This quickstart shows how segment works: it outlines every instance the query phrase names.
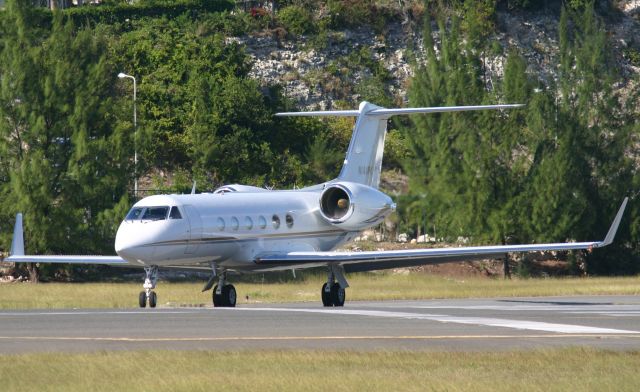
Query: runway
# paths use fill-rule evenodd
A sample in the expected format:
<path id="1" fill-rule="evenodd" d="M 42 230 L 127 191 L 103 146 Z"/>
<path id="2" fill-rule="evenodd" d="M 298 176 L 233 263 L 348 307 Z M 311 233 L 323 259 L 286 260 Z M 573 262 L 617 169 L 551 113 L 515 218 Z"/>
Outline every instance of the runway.
<path id="1" fill-rule="evenodd" d="M 640 299 L 633 296 L 582 296 L 578 297 L 556 297 L 365 302 L 348 302 L 344 308 L 325 308 L 315 303 L 245 305 L 230 309 L 220 308 L 172 308 L 113 310 L 56 310 L 0 311 L 0 353 L 49 352 L 69 352 L 154 349 L 185 350 L 301 349 L 375 350 L 489 351 L 580 345 L 617 350 L 640 350 Z"/>

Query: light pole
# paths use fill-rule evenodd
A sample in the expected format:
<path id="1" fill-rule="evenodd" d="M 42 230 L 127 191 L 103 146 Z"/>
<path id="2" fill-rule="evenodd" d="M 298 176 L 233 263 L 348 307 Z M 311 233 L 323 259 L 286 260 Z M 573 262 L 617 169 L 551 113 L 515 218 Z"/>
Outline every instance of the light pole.
<path id="1" fill-rule="evenodd" d="M 137 93 L 137 83 L 135 77 L 121 72 L 117 75 L 121 79 L 125 78 L 129 78 L 133 80 L 133 87 L 134 85 L 133 94 L 133 110 L 134 132 L 134 196 L 137 200 L 138 194 L 137 164 L 138 160 L 137 153 L 137 111 L 136 107 Z"/>

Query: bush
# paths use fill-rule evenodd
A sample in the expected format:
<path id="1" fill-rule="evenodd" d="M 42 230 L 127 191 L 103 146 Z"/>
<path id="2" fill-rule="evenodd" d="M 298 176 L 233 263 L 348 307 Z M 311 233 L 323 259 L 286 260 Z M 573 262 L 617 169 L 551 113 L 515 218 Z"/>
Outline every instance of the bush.
<path id="1" fill-rule="evenodd" d="M 339 29 L 347 27 L 357 27 L 365 24 L 371 20 L 372 16 L 372 7 L 370 1 L 364 0 L 330 0 L 326 3 L 332 18 L 332 27 Z"/>
<path id="2" fill-rule="evenodd" d="M 244 12 L 237 12 L 233 13 L 226 11 L 215 13 L 209 14 L 200 20 L 200 23 L 198 27 L 198 35 L 212 35 L 216 33 L 222 33 L 229 36 L 240 36 L 250 31 L 254 25 L 249 14 Z"/>
<path id="3" fill-rule="evenodd" d="M 335 29 L 353 28 L 364 26 L 371 26 L 378 33 L 382 33 L 389 22 L 398 17 L 397 11 L 392 8 L 378 3 L 372 0 L 327 0 L 327 7 L 331 16 L 331 27 Z"/>
<path id="4" fill-rule="evenodd" d="M 111 24 L 128 19 L 138 19 L 144 17 L 150 17 L 165 16 L 170 18 L 174 18 L 186 13 L 191 13 L 194 17 L 201 13 L 207 13 L 229 11 L 234 8 L 234 3 L 230 0 L 181 0 L 183 1 L 169 2 L 159 1 L 139 3 L 132 5 L 126 4 L 76 7 L 66 10 L 65 14 L 72 18 L 76 25 L 104 23 Z"/>
<path id="5" fill-rule="evenodd" d="M 279 23 L 286 29 L 288 33 L 295 35 L 301 35 L 310 33 L 314 31 L 315 27 L 312 15 L 309 11 L 299 6 L 293 5 L 284 8 L 278 12 L 277 17 Z"/>
<path id="6" fill-rule="evenodd" d="M 640 53 L 637 49 L 631 48 L 627 48 L 622 51 L 624 55 L 633 66 L 640 67 Z"/>

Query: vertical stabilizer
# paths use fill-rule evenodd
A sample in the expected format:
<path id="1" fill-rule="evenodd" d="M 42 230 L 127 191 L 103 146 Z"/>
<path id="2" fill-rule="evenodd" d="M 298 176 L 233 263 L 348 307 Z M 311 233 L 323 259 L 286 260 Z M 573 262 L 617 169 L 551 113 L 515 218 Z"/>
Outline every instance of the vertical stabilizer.
<path id="1" fill-rule="evenodd" d="M 390 117 L 397 115 L 404 115 L 484 110 L 508 109 L 522 107 L 523 105 L 517 104 L 482 105 L 478 106 L 459 106 L 416 108 L 395 108 L 389 109 L 380 107 L 367 102 L 362 102 L 357 110 L 316 111 L 306 112 L 293 112 L 277 113 L 276 116 L 353 116 L 357 117 L 352 136 L 343 167 L 337 180 L 359 183 L 376 188 L 379 186 L 387 122 Z"/>
<path id="2" fill-rule="evenodd" d="M 23 228 L 23 223 L 22 214 L 18 213 L 16 216 L 16 220 L 14 228 L 14 232 L 12 242 L 10 253 L 11 256 L 20 255 L 25 255 L 24 245 Z"/>
<path id="3" fill-rule="evenodd" d="M 364 184 L 375 188 L 379 185 L 385 138 L 387 127 L 388 116 L 378 115 L 368 115 L 366 114 L 381 108 L 368 102 L 362 102 L 359 107 L 359 112 L 350 143 L 344 162 L 342 169 L 338 177 L 339 180 Z"/>

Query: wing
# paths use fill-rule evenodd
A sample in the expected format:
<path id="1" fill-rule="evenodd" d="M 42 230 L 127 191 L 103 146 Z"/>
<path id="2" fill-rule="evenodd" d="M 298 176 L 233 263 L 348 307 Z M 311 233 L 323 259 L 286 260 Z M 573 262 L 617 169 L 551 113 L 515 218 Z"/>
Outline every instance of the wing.
<path id="1" fill-rule="evenodd" d="M 135 264 L 131 264 L 125 260 L 118 256 L 88 256 L 66 255 L 68 256 L 60 255 L 51 256 L 31 255 L 12 255 L 4 259 L 4 261 L 20 263 L 24 262 L 45 263 L 58 263 L 81 264 L 99 264 L 108 265 L 131 266 L 138 266 L 142 267 L 142 265 Z"/>
<path id="2" fill-rule="evenodd" d="M 10 254 L 4 261 L 20 263 L 26 262 L 45 263 L 59 263 L 82 264 L 100 264 L 105 265 L 134 266 L 141 267 L 141 265 L 130 263 L 118 256 L 79 256 L 75 255 L 61 256 L 57 255 L 53 256 L 31 255 L 25 255 L 23 231 L 22 214 L 18 213 L 16 216 L 16 220 Z"/>
<path id="3" fill-rule="evenodd" d="M 333 263 L 341 264 L 347 272 L 355 272 L 433 264 L 501 257 L 507 253 L 516 252 L 549 251 L 561 251 L 599 248 L 612 244 L 629 198 L 625 198 L 604 240 L 600 241 L 518 245 L 465 247 L 457 248 L 420 249 L 385 251 L 348 252 L 293 252 L 281 254 L 264 254 L 256 258 L 255 262 L 260 270 L 264 271 L 297 268 L 307 268 L 327 265 Z"/>

